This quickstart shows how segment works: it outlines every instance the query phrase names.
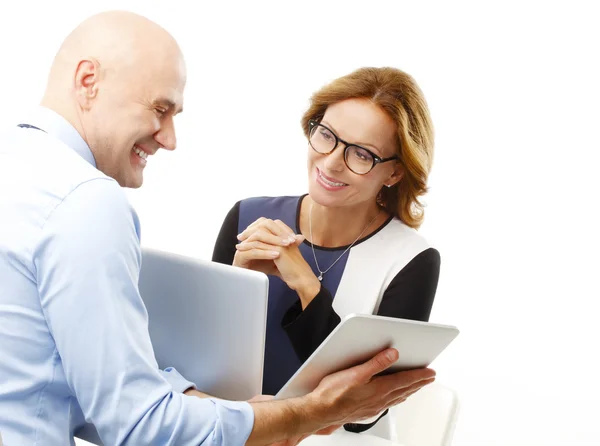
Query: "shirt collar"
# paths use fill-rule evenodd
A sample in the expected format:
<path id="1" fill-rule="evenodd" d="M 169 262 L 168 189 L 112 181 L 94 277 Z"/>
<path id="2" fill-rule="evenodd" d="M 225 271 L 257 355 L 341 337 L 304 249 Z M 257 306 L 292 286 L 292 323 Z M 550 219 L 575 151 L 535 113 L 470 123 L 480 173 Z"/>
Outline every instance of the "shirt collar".
<path id="1" fill-rule="evenodd" d="M 88 145 L 79 133 L 64 117 L 52 110 L 43 106 L 39 106 L 30 113 L 22 123 L 34 126 L 57 138 L 62 142 L 71 148 L 89 163 L 96 168 L 96 163 L 92 152 Z"/>

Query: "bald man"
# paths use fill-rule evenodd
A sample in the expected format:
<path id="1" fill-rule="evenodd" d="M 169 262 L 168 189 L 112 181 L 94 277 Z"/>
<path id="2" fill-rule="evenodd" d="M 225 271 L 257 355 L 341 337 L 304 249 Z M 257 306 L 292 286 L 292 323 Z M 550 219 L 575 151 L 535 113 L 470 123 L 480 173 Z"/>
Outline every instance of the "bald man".
<path id="1" fill-rule="evenodd" d="M 420 370 L 373 378 L 397 360 L 397 351 L 386 351 L 364 364 L 325 378 L 316 391 L 304 397 L 281 401 L 231 402 L 205 396 L 174 369 L 158 370 L 147 329 L 147 315 L 137 287 L 141 260 L 139 222 L 121 187 L 140 188 L 146 163 L 159 149 L 175 150 L 176 140 L 173 118 L 182 111 L 186 69 L 179 46 L 165 30 L 143 17 L 123 12 L 108 12 L 87 19 L 66 38 L 53 63 L 42 103 L 19 125 L 0 135 L 0 360 L 0 431 L 6 445 L 71 445 L 74 431 L 86 421 L 94 424 L 105 445 L 261 445 L 284 441 L 288 446 L 313 433 L 329 433 L 341 424 L 371 418 L 434 380 L 434 371 Z"/>

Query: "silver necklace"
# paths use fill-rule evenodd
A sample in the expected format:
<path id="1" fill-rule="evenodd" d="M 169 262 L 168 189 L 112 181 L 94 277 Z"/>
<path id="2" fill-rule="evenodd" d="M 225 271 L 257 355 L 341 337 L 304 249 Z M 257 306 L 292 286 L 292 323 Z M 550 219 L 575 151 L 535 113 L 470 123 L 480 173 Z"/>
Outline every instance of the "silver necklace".
<path id="1" fill-rule="evenodd" d="M 324 271 L 321 270 L 318 263 L 315 252 L 313 240 L 312 225 L 312 217 L 313 203 L 311 202 L 309 213 L 309 228 L 311 243 L 311 247 L 316 267 L 319 272 L 318 280 L 322 281 L 323 277 L 344 255 L 361 237 L 367 229 L 375 220 L 379 216 L 380 209 L 375 216 L 365 227 L 359 235 L 333 263 Z"/>

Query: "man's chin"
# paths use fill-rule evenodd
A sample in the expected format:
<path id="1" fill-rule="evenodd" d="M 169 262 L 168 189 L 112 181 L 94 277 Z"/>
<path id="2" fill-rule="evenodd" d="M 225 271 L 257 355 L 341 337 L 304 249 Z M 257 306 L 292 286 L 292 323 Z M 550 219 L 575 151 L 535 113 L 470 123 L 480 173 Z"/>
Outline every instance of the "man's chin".
<path id="1" fill-rule="evenodd" d="M 141 187 L 143 183 L 143 179 L 138 180 L 140 181 L 136 181 L 131 183 L 124 187 L 126 187 L 132 189 L 136 189 L 141 188 Z"/>
<path id="2" fill-rule="evenodd" d="M 122 187 L 127 188 L 133 189 L 137 189 L 141 187 L 143 183 L 143 176 L 141 172 L 127 178 L 122 182 L 117 180 Z"/>

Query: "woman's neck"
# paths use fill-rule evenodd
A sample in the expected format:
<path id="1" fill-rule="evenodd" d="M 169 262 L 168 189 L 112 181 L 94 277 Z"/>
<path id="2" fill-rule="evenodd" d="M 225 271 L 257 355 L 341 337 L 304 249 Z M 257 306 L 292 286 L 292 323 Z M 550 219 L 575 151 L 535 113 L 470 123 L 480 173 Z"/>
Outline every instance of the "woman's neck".
<path id="1" fill-rule="evenodd" d="M 318 246 L 334 248 L 349 245 L 356 241 L 358 237 L 363 238 L 375 231 L 388 217 L 387 213 L 374 202 L 370 204 L 362 204 L 350 207 L 339 207 L 335 208 L 322 206 L 314 202 L 308 194 L 303 200 L 300 209 L 300 230 L 307 240 Z M 311 235 L 311 218 L 312 220 L 312 238 Z"/>

